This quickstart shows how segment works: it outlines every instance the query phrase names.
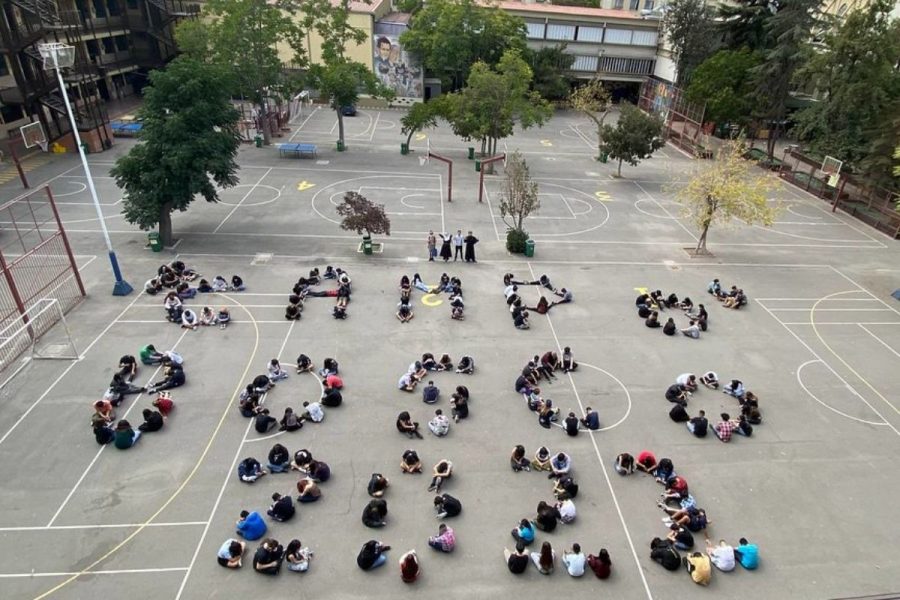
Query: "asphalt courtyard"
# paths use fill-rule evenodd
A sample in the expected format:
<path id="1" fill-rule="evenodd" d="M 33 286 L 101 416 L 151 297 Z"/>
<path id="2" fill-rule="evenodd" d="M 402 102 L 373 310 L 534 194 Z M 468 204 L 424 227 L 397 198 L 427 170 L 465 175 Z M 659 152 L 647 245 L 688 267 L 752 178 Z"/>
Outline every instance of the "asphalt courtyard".
<path id="1" fill-rule="evenodd" d="M 900 490 L 896 458 L 900 449 L 900 311 L 890 292 L 900 287 L 898 243 L 787 185 L 772 196 L 785 207 L 773 228 L 735 226 L 710 233 L 711 258 L 689 258 L 697 234 L 673 200 L 674 189 L 703 165 L 670 146 L 615 179 L 615 165 L 598 163 L 589 120 L 563 112 L 542 128 L 518 133 L 501 144 L 503 151 L 521 150 L 540 188 L 541 209 L 525 223 L 537 247 L 533 259 L 507 254 L 499 202 L 503 165 L 481 183 L 465 144 L 444 127 L 414 135 L 411 154 L 401 157 L 400 110 L 366 111 L 346 120 L 348 151 L 336 153 L 334 112 L 307 107 L 276 143 L 316 143 L 315 159 L 282 158 L 276 147 L 240 149 L 240 185 L 222 192 L 218 205 L 200 201 L 173 217 L 177 244 L 159 254 L 146 249 L 146 235 L 121 218 L 121 195 L 108 171 L 133 140 L 89 157 L 105 217 L 126 278 L 139 290 L 125 298 L 111 297 L 112 274 L 78 157 L 41 155 L 25 163 L 33 188 L 46 181 L 55 195 L 89 294 L 68 316 L 79 361 L 28 361 L 15 377 L 0 372 L 0 591 L 2 598 L 82 598 L 127 594 L 132 600 L 266 597 L 391 598 L 419 592 L 443 598 L 549 597 L 682 598 L 843 598 L 900 593 L 894 506 Z M 309 572 L 268 577 L 251 572 L 251 546 L 242 570 L 226 571 L 214 557 L 243 509 L 265 512 L 273 492 L 295 493 L 296 475 L 274 473 L 249 486 L 237 480 L 236 463 L 248 456 L 264 461 L 276 441 L 294 451 L 306 447 L 334 471 L 318 504 L 302 504 L 290 523 L 269 523 L 269 534 L 285 544 L 295 537 L 316 551 Z M 616 454 L 646 449 L 671 460 L 711 519 L 711 540 L 747 538 L 761 546 L 758 571 L 715 572 L 709 589 L 696 586 L 683 570 L 670 574 L 650 559 L 649 540 L 666 534 L 656 502 L 663 487 L 645 475 L 618 476 L 611 467 Z M 570 578 L 558 558 L 555 574 L 512 576 L 502 561 L 514 524 L 554 497 L 546 474 L 511 472 L 508 459 L 514 445 L 568 452 L 579 487 L 576 522 L 537 536 L 561 554 L 576 541 L 591 554 L 607 547 L 614 563 L 611 579 Z M 89 427 L 92 402 L 101 396 L 122 354 L 135 354 L 146 342 L 184 355 L 188 384 L 172 392 L 177 407 L 162 432 L 147 435 L 129 452 L 96 445 Z M 236 409 L 237 394 L 274 356 L 290 364 L 302 351 L 317 363 L 334 356 L 345 382 L 344 404 L 298 432 L 258 434 Z M 664 391 L 680 373 L 709 371 L 741 380 L 759 397 L 763 420 L 750 438 L 698 439 L 669 419 Z M 207 276 L 241 274 L 246 292 L 199 296 L 188 305 L 229 306 L 234 322 L 226 329 L 183 330 L 163 320 L 162 300 L 138 292 L 161 264 L 178 258 Z M 512 385 L 528 358 L 570 345 L 581 367 L 542 389 L 564 413 L 598 409 L 602 430 L 569 438 L 560 428 L 542 429 Z M 707 304 L 711 327 L 699 340 L 664 336 L 635 317 L 634 297 L 646 287 Z M 426 545 L 438 526 L 426 475 L 400 474 L 400 455 L 412 446 L 428 469 L 444 457 L 454 463 L 454 474 L 442 490 L 462 500 L 463 514 L 447 521 L 458 537 L 455 552 L 443 556 Z M 344 267 L 354 280 L 348 320 L 332 319 L 330 298 L 310 298 L 299 322 L 282 317 L 291 286 L 311 268 Z M 528 332 L 514 329 L 502 296 L 502 275 L 531 280 L 545 274 L 576 299 L 532 320 Z M 340 230 L 335 206 L 350 189 L 386 205 L 393 231 L 372 257 L 359 253 L 359 235 Z M 397 389 L 397 380 L 423 352 L 475 357 L 475 374 L 435 373 L 442 397 L 435 407 Z M 395 317 L 400 277 L 417 273 L 430 284 L 446 273 L 462 278 L 467 319 L 451 321 L 446 295 L 413 294 L 415 319 L 402 325 Z M 449 413 L 449 395 L 458 384 L 469 387 L 471 415 L 442 438 L 410 440 L 396 432 L 393 421 L 403 409 L 424 425 L 438 407 Z M 478 264 L 428 262 L 424 239 L 429 230 L 475 234 Z M 320 395 L 317 377 L 292 374 L 265 398 L 273 416 Z M 389 477 L 387 526 L 371 531 L 359 521 L 373 471 Z M 726 310 L 705 293 L 712 277 L 746 290 L 750 305 L 739 311 Z M 356 553 L 368 538 L 392 545 L 387 567 L 367 574 L 356 567 Z M 688 412 L 739 413 L 735 399 L 705 388 L 690 398 Z M 423 575 L 412 587 L 400 582 L 396 560 L 412 547 L 419 553 Z M 152 398 L 130 395 L 117 412 L 135 423 Z M 4 202 L 24 192 L 16 180 L 7 178 L 0 188 Z M 535 285 L 522 290 L 528 305 L 550 292 Z M 144 366 L 135 381 L 143 386 L 158 374 Z M 452 160 L 452 180 L 446 163 L 426 156 L 429 151 Z M 680 326 L 687 325 L 681 311 L 668 311 Z M 10 223 L 0 223 L 0 235 L 12 235 Z"/>

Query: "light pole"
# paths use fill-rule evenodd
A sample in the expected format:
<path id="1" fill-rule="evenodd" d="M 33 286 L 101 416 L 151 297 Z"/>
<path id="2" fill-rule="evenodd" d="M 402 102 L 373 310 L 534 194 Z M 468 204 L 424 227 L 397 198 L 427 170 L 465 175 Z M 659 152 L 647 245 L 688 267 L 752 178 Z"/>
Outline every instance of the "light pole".
<path id="1" fill-rule="evenodd" d="M 54 70 L 56 75 L 69 118 L 75 143 L 81 159 L 91 197 L 97 213 L 101 229 L 105 240 L 112 269 L 116 280 L 113 290 L 113 295 L 120 296 L 125 296 L 133 291 L 132 286 L 123 279 L 107 228 L 93 180 L 81 140 L 74 114 L 69 99 L 66 86 L 62 76 L 62 69 L 71 67 L 74 63 L 75 47 L 62 43 L 54 42 L 39 44 L 39 50 L 45 70 Z"/>

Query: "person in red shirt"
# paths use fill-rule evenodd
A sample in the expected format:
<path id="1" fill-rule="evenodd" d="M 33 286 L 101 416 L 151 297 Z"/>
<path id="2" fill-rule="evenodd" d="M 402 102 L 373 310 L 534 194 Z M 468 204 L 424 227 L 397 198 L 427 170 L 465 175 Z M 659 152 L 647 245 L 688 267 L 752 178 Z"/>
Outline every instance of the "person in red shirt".
<path id="1" fill-rule="evenodd" d="M 598 579 L 606 579 L 610 576 L 611 568 L 611 561 L 608 552 L 605 548 L 600 550 L 599 555 L 588 554 L 587 563 L 589 567 L 594 573 Z"/>
<path id="2" fill-rule="evenodd" d="M 152 405 L 165 417 L 167 417 L 174 407 L 174 403 L 169 393 L 165 392 L 161 392 L 157 399 L 153 400 Z"/>
<path id="3" fill-rule="evenodd" d="M 638 455 L 636 464 L 635 465 L 637 469 L 651 475 L 655 472 L 657 465 L 657 460 L 654 454 L 650 451 L 644 450 Z"/>
<path id="4" fill-rule="evenodd" d="M 340 376 L 336 374 L 330 374 L 325 377 L 324 384 L 326 389 L 335 389 L 340 390 L 343 386 L 343 382 Z"/>
<path id="5" fill-rule="evenodd" d="M 720 416 L 722 420 L 714 426 L 713 431 L 720 441 L 725 442 L 729 442 L 732 436 L 735 426 L 731 420 L 730 415 L 726 413 L 722 413 Z"/>

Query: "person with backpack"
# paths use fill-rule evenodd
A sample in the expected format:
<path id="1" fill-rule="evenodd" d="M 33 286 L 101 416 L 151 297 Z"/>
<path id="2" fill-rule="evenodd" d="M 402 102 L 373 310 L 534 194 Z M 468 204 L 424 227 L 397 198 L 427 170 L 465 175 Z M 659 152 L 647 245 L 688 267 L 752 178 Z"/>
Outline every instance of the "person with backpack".
<path id="1" fill-rule="evenodd" d="M 682 561 L 679 553 L 669 541 L 661 539 L 657 537 L 652 540 L 650 546 L 651 550 L 650 559 L 662 565 L 666 570 L 675 571 L 680 568 Z"/>

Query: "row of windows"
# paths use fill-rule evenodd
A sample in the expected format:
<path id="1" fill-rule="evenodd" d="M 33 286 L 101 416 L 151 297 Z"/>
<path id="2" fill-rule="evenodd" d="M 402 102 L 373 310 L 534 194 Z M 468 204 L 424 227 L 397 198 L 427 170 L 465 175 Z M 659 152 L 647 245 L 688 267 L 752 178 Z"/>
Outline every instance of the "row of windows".
<path id="1" fill-rule="evenodd" d="M 625 29 L 609 27 L 589 26 L 582 26 L 548 23 L 550 24 L 527 22 L 527 38 L 532 39 L 544 39 L 558 41 L 571 41 L 625 45 L 650 46 L 656 46 L 658 39 L 658 31 Z"/>
<path id="2" fill-rule="evenodd" d="M 648 59 L 629 58 L 615 57 L 605 57 L 576 55 L 571 70 L 582 72 L 599 72 L 635 75 L 652 75 L 654 68 L 654 59 Z"/>
<path id="3" fill-rule="evenodd" d="M 629 0 L 629 11 L 636 11 L 640 9 L 640 0 Z M 612 8 L 620 10 L 624 8 L 624 0 L 613 0 L 612 4 Z M 654 0 L 644 0 L 644 10 L 653 10 L 654 6 Z"/>

